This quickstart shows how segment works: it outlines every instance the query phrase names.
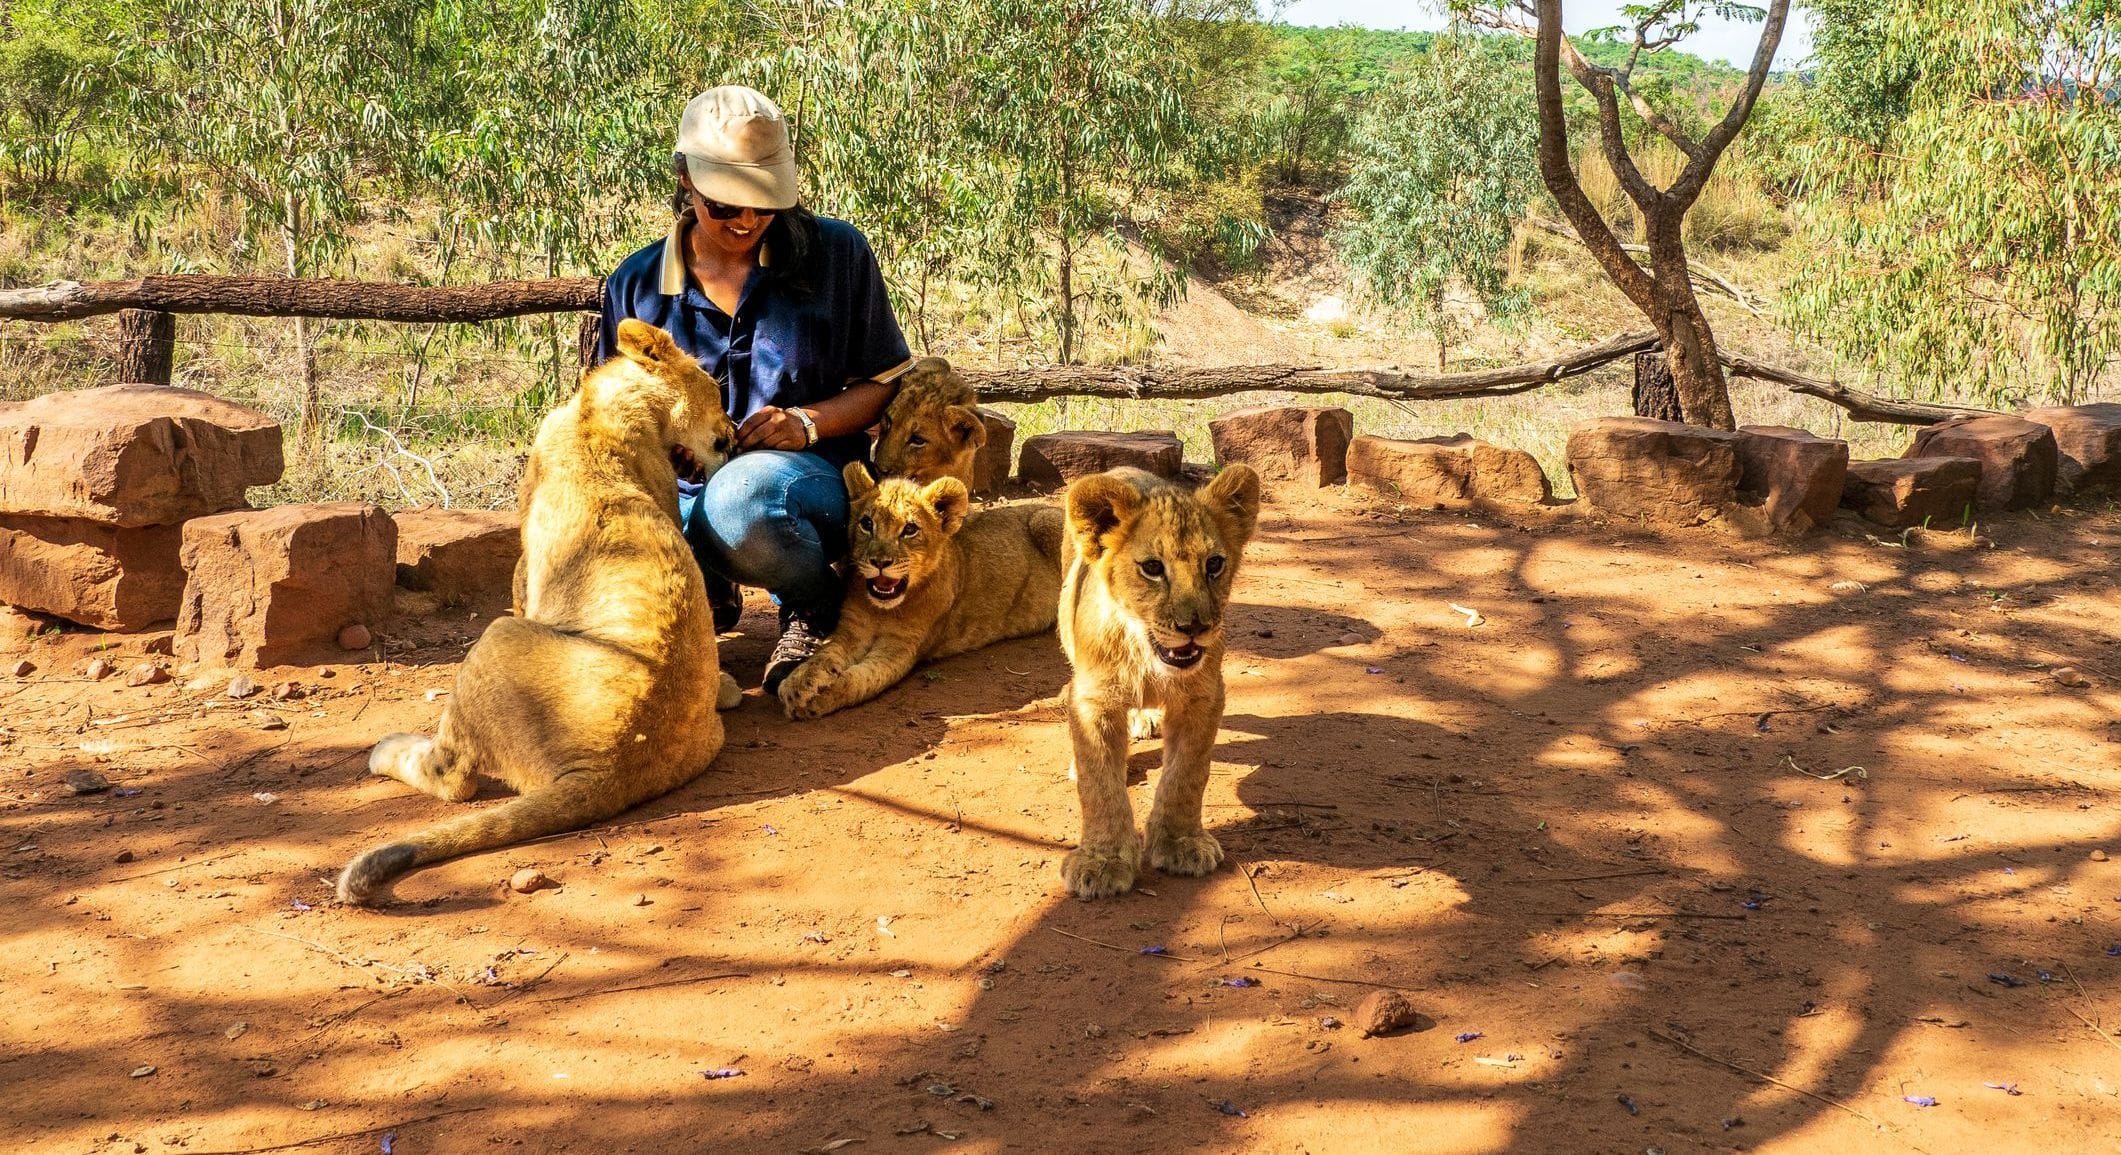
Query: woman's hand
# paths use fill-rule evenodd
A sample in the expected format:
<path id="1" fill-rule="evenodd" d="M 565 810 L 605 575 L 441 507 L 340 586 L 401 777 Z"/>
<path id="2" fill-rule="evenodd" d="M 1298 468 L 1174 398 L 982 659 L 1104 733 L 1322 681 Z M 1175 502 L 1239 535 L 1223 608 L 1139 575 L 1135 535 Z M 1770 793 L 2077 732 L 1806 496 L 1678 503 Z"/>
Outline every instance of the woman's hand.
<path id="1" fill-rule="evenodd" d="M 761 408 L 744 420 L 737 430 L 737 445 L 740 450 L 764 449 L 801 450 L 808 448 L 811 443 L 804 424 L 791 409 L 771 406 Z"/>

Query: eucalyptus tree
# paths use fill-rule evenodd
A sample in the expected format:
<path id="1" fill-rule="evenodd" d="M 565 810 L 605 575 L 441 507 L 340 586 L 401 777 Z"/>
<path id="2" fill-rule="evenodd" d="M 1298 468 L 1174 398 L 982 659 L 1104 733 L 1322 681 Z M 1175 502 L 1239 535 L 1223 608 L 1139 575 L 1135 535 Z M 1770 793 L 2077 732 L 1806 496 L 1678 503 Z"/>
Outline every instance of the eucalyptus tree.
<path id="1" fill-rule="evenodd" d="M 1813 257 L 1784 298 L 1790 320 L 1874 372 L 1924 384 L 1933 395 L 1957 390 L 1990 403 L 2046 398 L 2069 402 L 2084 399 L 2121 352 L 2121 79 L 2121 6 L 2101 0 L 1964 0 L 1948 8 L 1908 0 L 1830 0 L 1819 7 L 1817 103 L 1828 133 L 1812 156 L 1802 218 Z"/>
<path id="2" fill-rule="evenodd" d="M 248 229 L 276 240 L 284 275 L 298 278 L 322 266 L 343 248 L 360 207 L 356 195 L 364 171 L 404 142 L 389 105 L 396 60 L 394 34 L 410 25 L 411 0 L 355 6 L 328 0 L 163 0 L 159 26 L 133 48 L 128 61 L 145 69 L 146 82 L 133 91 L 132 138 L 120 143 L 139 157 L 166 157 L 190 178 L 206 178 L 241 200 Z M 302 378 L 301 432 L 313 438 L 322 415 L 314 334 L 307 318 L 292 319 Z"/>
<path id="3" fill-rule="evenodd" d="M 1513 228 L 1540 187 L 1535 166 L 1539 123 L 1530 96 L 1515 79 L 1512 60 L 1493 43 L 1467 37 L 1439 40 L 1431 52 L 1415 60 L 1404 75 L 1379 92 L 1351 133 L 1349 180 L 1334 196 L 1348 208 L 1348 220 L 1334 235 L 1336 246 L 1369 295 L 1392 308 L 1408 311 L 1436 339 L 1438 370 L 1444 370 L 1451 345 L 1463 334 L 1445 307 L 1446 288 L 1459 282 L 1472 289 L 1492 315 L 1507 316 L 1523 311 L 1528 297 L 1508 284 L 1507 263 Z"/>
<path id="4" fill-rule="evenodd" d="M 1657 0 L 1620 6 L 1626 25 L 1601 34 L 1626 41 L 1627 51 L 1618 64 L 1599 64 L 1585 57 L 1562 32 L 1562 0 L 1448 0 L 1452 11 L 1487 25 L 1515 31 L 1534 39 L 1534 77 L 1539 123 L 1538 169 L 1550 195 L 1610 280 L 1645 314 L 1660 336 L 1685 421 L 1722 429 L 1735 427 L 1726 378 L 1712 330 L 1691 285 L 1683 235 L 1685 215 L 1699 197 L 1718 161 L 1745 125 L 1769 73 L 1788 16 L 1789 0 L 1771 0 L 1766 8 L 1724 0 Z M 1765 22 L 1744 82 L 1725 115 L 1698 138 L 1635 81 L 1635 68 L 1644 58 L 1676 45 L 1695 32 L 1703 14 Z M 1601 151 L 1638 213 L 1649 253 L 1647 269 L 1633 261 L 1598 208 L 1585 194 L 1573 166 L 1560 75 L 1564 61 L 1575 80 L 1596 99 Z M 1623 101 L 1655 133 L 1685 156 L 1685 165 L 1670 185 L 1659 188 L 1645 175 L 1626 143 Z"/>

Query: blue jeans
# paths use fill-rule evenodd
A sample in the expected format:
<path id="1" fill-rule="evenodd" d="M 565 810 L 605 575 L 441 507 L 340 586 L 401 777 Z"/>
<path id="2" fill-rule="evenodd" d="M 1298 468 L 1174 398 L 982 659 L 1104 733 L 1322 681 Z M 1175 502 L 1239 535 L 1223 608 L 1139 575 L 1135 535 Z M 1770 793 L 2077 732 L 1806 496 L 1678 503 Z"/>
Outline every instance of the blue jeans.
<path id="1" fill-rule="evenodd" d="M 745 585 L 767 589 L 785 610 L 809 616 L 821 629 L 830 630 L 843 594 L 843 584 L 829 567 L 846 553 L 849 503 L 843 480 L 831 462 L 812 453 L 754 449 L 734 456 L 702 485 L 679 481 L 679 514 L 682 531 L 703 571 Z"/>

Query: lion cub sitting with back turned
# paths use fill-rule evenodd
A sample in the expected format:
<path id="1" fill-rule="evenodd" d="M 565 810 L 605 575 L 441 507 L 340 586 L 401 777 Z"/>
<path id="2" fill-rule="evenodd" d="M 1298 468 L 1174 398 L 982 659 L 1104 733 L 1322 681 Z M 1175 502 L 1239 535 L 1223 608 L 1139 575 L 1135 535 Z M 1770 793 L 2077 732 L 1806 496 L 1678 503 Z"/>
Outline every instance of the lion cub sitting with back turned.
<path id="1" fill-rule="evenodd" d="M 874 456 L 879 477 L 903 477 L 923 483 L 950 476 L 972 488 L 978 451 L 987 443 L 987 430 L 978 410 L 976 391 L 940 357 L 921 358 L 899 379 L 898 390 L 880 422 Z"/>
<path id="2" fill-rule="evenodd" d="M 896 477 L 877 484 L 857 461 L 842 471 L 850 497 L 849 587 L 838 627 L 824 646 L 782 683 L 778 694 L 790 719 L 811 719 L 871 699 L 902 679 L 920 660 L 944 657 L 1052 629 L 1059 592 L 1064 515 L 1058 508 L 1040 503 L 992 507 L 968 515 L 969 497 L 963 482 L 948 477 L 922 485 Z"/>
<path id="3" fill-rule="evenodd" d="M 711 472 L 725 461 L 736 439 L 716 382 L 661 329 L 627 318 L 616 330 L 620 354 L 585 376 L 578 393 L 543 418 L 518 494 L 523 550 L 516 576 L 515 616 L 495 619 L 465 657 L 433 739 L 399 733 L 382 739 L 371 752 L 369 770 L 448 801 L 468 801 L 476 792 L 475 774 L 486 774 L 517 790 L 518 797 L 364 852 L 345 868 L 337 884 L 340 901 L 366 905 L 388 899 L 394 881 L 412 870 L 452 857 L 581 827 L 678 788 L 701 773 L 723 745 L 723 727 L 714 710 L 734 706 L 741 692 L 718 666 L 715 633 L 702 577 L 677 524 L 675 455 L 697 474 Z"/>
<path id="4" fill-rule="evenodd" d="M 1119 469 L 1077 480 L 1066 492 L 1070 561 L 1059 608 L 1059 635 L 1074 672 L 1066 695 L 1082 826 L 1079 848 L 1063 858 L 1062 875 L 1069 892 L 1085 899 L 1117 895 L 1133 888 L 1143 855 L 1125 785 L 1131 713 L 1162 710 L 1163 766 L 1145 831 L 1149 864 L 1172 874 L 1209 874 L 1224 857 L 1218 842 L 1202 825 L 1202 799 L 1224 704 L 1222 618 L 1241 555 L 1256 525 L 1260 487 L 1253 469 L 1230 464 L 1196 493 L 1137 469 Z"/>

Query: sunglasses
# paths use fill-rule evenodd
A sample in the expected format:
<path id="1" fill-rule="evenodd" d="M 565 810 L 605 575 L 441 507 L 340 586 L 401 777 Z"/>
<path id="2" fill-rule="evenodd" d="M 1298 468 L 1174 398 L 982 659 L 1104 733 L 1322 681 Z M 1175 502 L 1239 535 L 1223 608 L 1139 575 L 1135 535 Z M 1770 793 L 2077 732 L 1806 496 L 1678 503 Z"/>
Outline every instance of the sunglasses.
<path id="1" fill-rule="evenodd" d="M 771 209 L 761 209 L 749 206 L 738 206 L 726 204 L 695 194 L 700 204 L 709 218 L 723 221 L 736 219 L 746 212 L 750 212 L 762 217 L 774 216 L 779 210 Z"/>

